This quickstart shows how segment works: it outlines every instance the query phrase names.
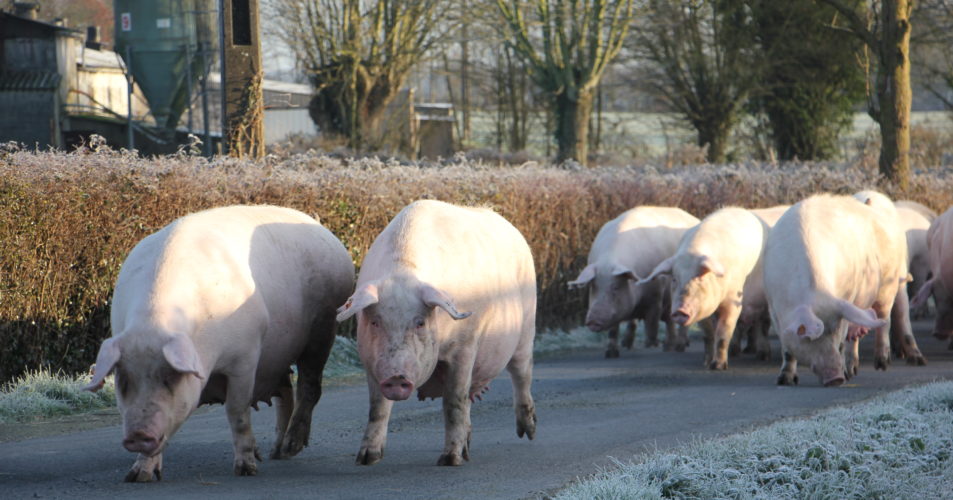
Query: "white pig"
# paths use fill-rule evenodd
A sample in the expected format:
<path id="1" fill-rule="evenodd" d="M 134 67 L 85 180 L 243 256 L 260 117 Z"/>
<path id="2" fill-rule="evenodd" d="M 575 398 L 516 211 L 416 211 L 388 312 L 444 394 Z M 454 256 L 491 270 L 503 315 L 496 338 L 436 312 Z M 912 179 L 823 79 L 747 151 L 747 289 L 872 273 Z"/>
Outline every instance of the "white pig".
<path id="1" fill-rule="evenodd" d="M 123 418 L 124 448 L 140 454 L 125 480 L 143 482 L 161 479 L 162 454 L 173 434 L 200 404 L 224 402 L 234 444 L 234 472 L 239 475 L 255 475 L 260 457 L 250 425 L 250 407 L 276 396 L 278 423 L 273 458 L 289 458 L 307 445 L 313 408 L 320 397 L 322 372 L 335 337 L 335 309 L 353 289 L 354 268 L 348 252 L 335 236 L 311 217 L 291 209 L 268 206 L 228 206 L 184 216 L 136 244 L 123 264 L 114 291 L 111 312 L 112 337 L 102 343 L 88 390 L 98 390 L 109 373 L 115 372 L 118 405 Z M 289 374 L 293 362 L 298 368 L 297 393 L 292 392 Z"/>
<path id="2" fill-rule="evenodd" d="M 459 465 L 469 458 L 471 402 L 485 391 L 492 380 L 506 367 L 513 382 L 517 435 L 534 438 L 536 423 L 535 406 L 530 392 L 536 308 L 536 279 L 531 250 L 518 230 L 491 209 L 461 207 L 438 201 L 424 200 L 410 204 L 399 212 L 372 244 L 361 266 L 356 291 L 338 311 L 339 322 L 357 314 L 358 352 L 366 370 L 370 401 L 369 419 L 356 462 L 367 466 L 382 459 L 393 401 L 407 400 L 416 388 L 419 399 L 443 397 L 445 446 L 437 465 Z"/>
<path id="3" fill-rule="evenodd" d="M 646 276 L 662 261 L 674 254 L 680 240 L 686 231 L 699 223 L 697 218 L 678 208 L 668 207 L 642 206 L 627 211 L 602 226 L 592 245 L 586 266 L 569 287 L 589 287 L 589 305 L 586 317 L 586 327 L 595 332 L 609 330 L 609 341 L 606 358 L 619 358 L 619 350 L 617 341 L 620 322 L 639 319 L 643 320 L 646 334 L 646 348 L 658 345 L 659 320 L 665 320 L 667 329 L 665 350 L 683 351 L 688 343 L 686 328 L 680 325 L 676 331 L 669 310 L 671 293 L 667 278 L 640 284 L 636 282 Z M 631 349 L 632 339 L 627 337 L 624 346 Z"/>
<path id="4" fill-rule="evenodd" d="M 880 221 L 886 226 L 893 228 L 899 238 L 904 244 L 896 257 L 902 261 L 901 270 L 905 278 L 900 285 L 890 313 L 889 341 L 892 351 L 901 359 L 905 358 L 908 364 L 925 365 L 927 361 L 919 349 L 910 323 L 910 300 L 907 283 L 911 278 L 909 267 L 910 233 L 906 229 L 903 215 L 908 214 L 908 209 L 902 210 L 884 194 L 871 190 L 866 190 L 855 193 L 854 198 L 866 204 L 878 212 Z M 856 373 L 859 362 L 858 342 L 854 339 L 848 341 L 848 364 L 847 369 L 849 373 Z M 922 214 L 910 201 L 905 205 Z M 888 258 L 892 255 L 888 249 L 881 257 Z"/>
<path id="5" fill-rule="evenodd" d="M 932 221 L 936 218 L 936 214 L 926 207 L 917 203 L 908 201 L 897 201 L 895 204 L 899 222 L 906 235 L 908 260 L 908 270 L 913 280 L 907 286 L 910 297 L 917 292 L 928 279 L 930 274 L 929 249 L 927 241 L 927 232 Z M 911 310 L 911 315 L 915 317 L 924 317 L 928 312 L 924 306 L 916 310 Z"/>
<path id="6" fill-rule="evenodd" d="M 699 225 L 685 233 L 675 254 L 659 264 L 647 278 L 639 283 L 647 282 L 661 275 L 672 275 L 672 319 L 680 325 L 689 326 L 713 315 L 717 316 L 714 328 L 704 322 L 706 350 L 704 365 L 714 370 L 727 370 L 727 350 L 741 311 L 746 279 L 758 264 L 767 230 L 765 223 L 751 212 L 742 208 L 728 207 L 719 210 L 704 218 Z"/>
<path id="7" fill-rule="evenodd" d="M 932 273 L 932 277 L 922 285 L 914 300 L 914 306 L 924 304 L 930 295 L 934 297 L 936 308 L 936 315 L 934 324 L 933 335 L 940 339 L 947 339 L 953 337 L 953 208 L 950 208 L 933 221 L 928 231 L 929 259 Z M 953 350 L 953 341 L 949 346 Z"/>
<path id="8" fill-rule="evenodd" d="M 741 352 L 740 344 L 742 337 L 747 337 L 747 344 L 743 352 L 755 353 L 758 359 L 766 361 L 770 359 L 771 351 L 768 335 L 770 328 L 770 316 L 768 312 L 767 301 L 763 284 L 763 264 L 760 258 L 758 262 L 747 278 L 744 287 L 743 306 L 730 347 L 730 354 L 735 355 Z M 789 205 L 779 205 L 773 207 L 749 210 L 763 222 L 769 231 L 789 207 Z"/>
<path id="9" fill-rule="evenodd" d="M 875 328 L 875 367 L 885 370 L 889 359 L 889 344 L 887 335 L 890 313 L 902 282 L 906 279 L 904 237 L 882 212 L 847 196 L 815 195 L 795 205 L 781 217 L 769 235 L 764 254 L 764 281 L 773 324 L 782 342 L 784 361 L 778 380 L 779 385 L 798 384 L 797 366 L 798 360 L 807 361 L 825 386 L 841 385 L 852 373 L 856 360 L 850 360 L 845 370 L 843 345 L 848 336 L 848 323 L 852 325 L 850 337 L 855 338 L 867 329 Z"/>

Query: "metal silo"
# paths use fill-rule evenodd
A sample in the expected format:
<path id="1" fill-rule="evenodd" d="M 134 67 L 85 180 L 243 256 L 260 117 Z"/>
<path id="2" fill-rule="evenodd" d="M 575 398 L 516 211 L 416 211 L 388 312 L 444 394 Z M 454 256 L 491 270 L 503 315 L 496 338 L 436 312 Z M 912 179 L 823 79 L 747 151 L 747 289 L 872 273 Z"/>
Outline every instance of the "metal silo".
<path id="1" fill-rule="evenodd" d="M 204 70 L 203 61 L 211 54 L 215 31 L 214 0 L 114 0 L 116 50 L 126 60 L 132 74 L 148 101 L 157 125 L 173 130 L 187 104 L 191 87 Z"/>

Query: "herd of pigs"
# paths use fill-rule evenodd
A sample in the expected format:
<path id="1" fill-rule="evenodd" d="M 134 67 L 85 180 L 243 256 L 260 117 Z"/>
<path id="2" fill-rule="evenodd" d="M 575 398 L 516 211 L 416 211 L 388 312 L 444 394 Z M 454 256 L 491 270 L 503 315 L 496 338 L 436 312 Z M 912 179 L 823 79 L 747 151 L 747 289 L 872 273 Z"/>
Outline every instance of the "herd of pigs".
<path id="1" fill-rule="evenodd" d="M 332 347 L 337 323 L 356 316 L 358 351 L 367 375 L 371 410 L 356 462 L 367 466 L 382 460 L 393 401 L 442 397 L 446 443 L 437 465 L 459 465 L 469 459 L 471 405 L 505 367 L 511 376 L 518 437 L 535 437 L 536 417 L 531 387 L 536 315 L 536 279 L 531 249 L 517 229 L 493 211 L 422 199 L 402 209 L 372 243 L 357 275 L 346 247 L 314 218 L 292 209 L 270 206 L 229 206 L 196 213 L 178 219 L 135 245 L 121 268 L 111 303 L 112 336 L 101 344 L 89 390 L 98 390 L 112 373 L 123 424 L 123 447 L 138 455 L 125 480 L 143 482 L 161 479 L 162 453 L 174 433 L 200 404 L 224 403 L 233 438 L 235 474 L 255 476 L 260 456 L 250 424 L 250 410 L 261 402 L 276 406 L 277 435 L 271 459 L 290 458 L 308 444 L 313 410 L 321 395 L 322 373 Z M 618 357 L 620 324 L 629 326 L 621 344 L 632 347 L 635 320 L 643 320 L 647 346 L 657 345 L 660 321 L 666 323 L 665 349 L 685 350 L 688 326 L 698 323 L 705 334 L 705 367 L 726 370 L 729 351 L 740 352 L 742 340 L 763 359 L 770 359 L 769 330 L 780 338 L 784 357 L 778 384 L 798 384 L 797 362 L 808 363 L 824 385 L 840 385 L 858 372 L 858 340 L 873 329 L 876 369 L 886 369 L 893 354 L 915 364 L 925 364 L 910 328 L 910 308 L 923 309 L 931 294 L 936 304 L 935 336 L 948 337 L 953 331 L 953 208 L 939 216 L 914 202 L 894 202 L 878 192 L 864 191 L 853 196 L 815 195 L 796 204 L 762 209 L 723 208 L 700 220 L 675 207 L 637 206 L 604 225 L 593 243 L 586 268 L 568 286 L 589 288 L 588 328 L 610 333 L 606 357 Z M 911 303 L 907 287 L 918 291 Z"/>

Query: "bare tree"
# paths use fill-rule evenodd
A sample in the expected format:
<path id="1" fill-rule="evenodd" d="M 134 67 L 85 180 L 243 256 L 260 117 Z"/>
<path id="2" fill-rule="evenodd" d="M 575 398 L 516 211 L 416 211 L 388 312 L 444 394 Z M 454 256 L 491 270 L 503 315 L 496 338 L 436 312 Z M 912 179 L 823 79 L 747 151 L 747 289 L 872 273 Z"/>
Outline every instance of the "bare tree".
<path id="1" fill-rule="evenodd" d="M 881 146 L 879 169 L 884 178 L 895 184 L 902 190 L 906 190 L 909 183 L 910 117 L 912 101 L 910 50 L 912 0 L 880 0 L 879 5 L 875 0 L 871 0 L 859 11 L 840 0 L 817 0 L 833 7 L 847 19 L 850 31 L 862 41 L 873 55 L 876 68 L 875 93 L 868 101 L 868 114 L 879 123 L 881 132 Z"/>
<path id="2" fill-rule="evenodd" d="M 684 117 L 697 132 L 697 142 L 700 147 L 706 147 L 708 162 L 720 163 L 725 161 L 729 136 L 739 118 L 742 107 L 755 83 L 751 35 L 747 28 L 750 23 L 741 0 L 648 0 L 645 15 L 640 17 L 631 45 L 633 53 L 649 63 L 647 79 L 654 90 L 669 107 Z"/>
<path id="3" fill-rule="evenodd" d="M 438 0 L 269 0 L 270 14 L 283 21 L 273 25 L 274 34 L 291 48 L 301 69 L 306 72 L 315 88 L 315 95 L 311 103 L 311 115 L 323 132 L 343 136 L 352 149 L 362 149 L 375 135 L 387 105 L 394 99 L 414 65 L 421 61 L 434 41 L 441 4 Z"/>
<path id="4" fill-rule="evenodd" d="M 553 97 L 551 107 L 555 120 L 555 137 L 557 145 L 557 161 L 573 159 L 583 164 L 587 164 L 589 117 L 593 106 L 594 92 L 605 69 L 620 51 L 633 16 L 633 0 L 608 1 L 604 0 L 496 0 L 511 37 L 508 42 L 525 61 L 535 84 Z M 530 10 L 535 22 L 528 22 L 526 18 Z"/>

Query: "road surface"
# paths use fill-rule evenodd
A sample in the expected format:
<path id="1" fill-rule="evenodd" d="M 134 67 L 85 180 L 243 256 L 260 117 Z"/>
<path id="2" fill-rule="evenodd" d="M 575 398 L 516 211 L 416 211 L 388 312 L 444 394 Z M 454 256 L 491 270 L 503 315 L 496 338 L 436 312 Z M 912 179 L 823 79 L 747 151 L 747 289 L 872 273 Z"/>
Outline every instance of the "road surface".
<path id="1" fill-rule="evenodd" d="M 505 374 L 494 382 L 484 400 L 473 405 L 471 460 L 460 468 L 434 466 L 444 444 L 440 403 L 411 400 L 395 404 L 384 460 L 371 467 L 353 465 L 366 421 L 367 389 L 363 382 L 329 387 L 316 408 L 310 446 L 289 461 L 264 460 L 256 477 L 232 476 L 232 445 L 222 406 L 202 409 L 187 421 L 165 451 L 163 481 L 151 484 L 126 484 L 121 481 L 135 457 L 123 449 L 115 412 L 55 423 L 0 427 L 0 435 L 9 440 L 0 444 L 0 495 L 4 498 L 200 498 L 468 499 L 540 497 L 612 463 L 612 457 L 624 460 L 647 451 L 668 448 L 697 439 L 736 433 L 786 418 L 808 416 L 824 408 L 865 400 L 882 393 L 953 376 L 953 353 L 940 341 L 927 336 L 928 322 L 916 323 L 920 345 L 930 365 L 916 368 L 896 361 L 887 372 L 874 372 L 870 359 L 871 338 L 863 339 L 861 373 L 844 387 L 824 389 L 803 365 L 800 387 L 777 387 L 775 381 L 780 364 L 776 338 L 772 362 L 759 362 L 748 356 L 730 359 L 728 372 L 711 372 L 702 368 L 702 342 L 694 339 L 687 353 L 669 353 L 639 348 L 613 360 L 603 359 L 601 348 L 536 361 L 533 389 L 539 422 L 535 441 L 516 438 L 510 383 Z M 265 408 L 253 415 L 255 435 L 264 454 L 273 446 L 274 409 Z M 97 427 L 58 435 L 64 428 Z M 51 435 L 22 439 L 26 433 Z"/>

